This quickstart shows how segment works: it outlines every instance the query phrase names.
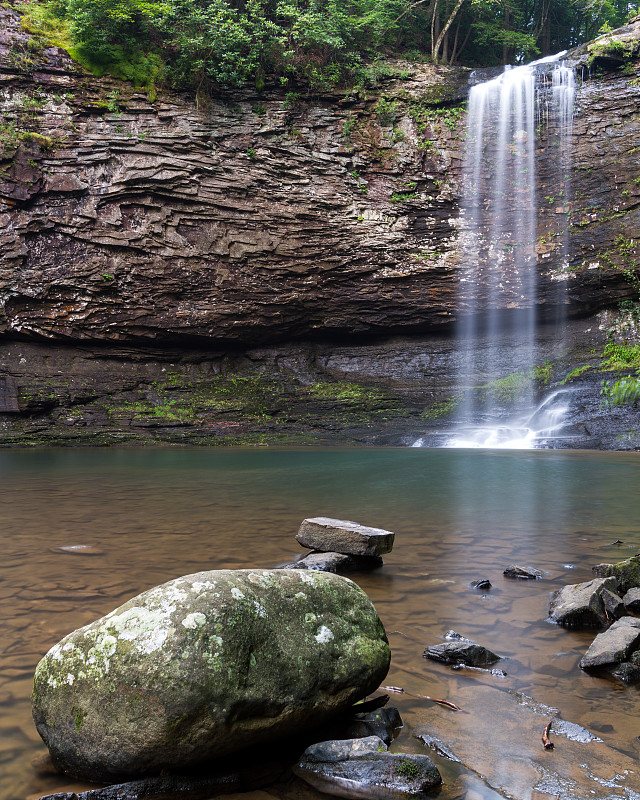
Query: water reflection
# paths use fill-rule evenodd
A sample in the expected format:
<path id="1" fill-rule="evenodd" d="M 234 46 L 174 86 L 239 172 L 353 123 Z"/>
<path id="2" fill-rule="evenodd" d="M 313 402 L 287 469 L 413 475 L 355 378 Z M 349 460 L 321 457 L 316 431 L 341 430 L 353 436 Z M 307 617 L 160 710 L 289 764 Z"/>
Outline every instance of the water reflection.
<path id="1" fill-rule="evenodd" d="M 501 665 L 508 673 L 499 688 L 520 691 L 561 709 L 563 717 L 597 730 L 610 745 L 637 755 L 635 723 L 640 709 L 637 690 L 619 687 L 581 673 L 576 664 L 593 636 L 587 633 L 565 631 L 545 622 L 549 592 L 568 582 L 590 579 L 590 565 L 635 554 L 640 544 L 636 522 L 640 515 L 636 454 L 545 451 L 497 452 L 450 450 L 377 450 L 221 451 L 191 450 L 56 450 L 0 453 L 1 502 L 3 519 L 0 585 L 0 800 L 16 800 L 66 786 L 64 780 L 35 776 L 29 760 L 43 749 L 30 718 L 29 697 L 33 670 L 40 656 L 63 635 L 114 608 L 136 593 L 178 575 L 210 568 L 272 566 L 291 560 L 300 550 L 293 537 L 304 516 L 326 515 L 353 519 L 397 531 L 396 546 L 380 571 L 356 578 L 374 601 L 389 632 L 394 659 L 388 681 L 412 692 L 455 700 L 472 686 L 497 683 L 486 676 L 454 671 L 421 658 L 423 649 L 450 628 L 482 641 L 507 658 Z M 398 745 L 420 752 L 421 744 L 410 735 L 424 708 L 424 701 L 400 696 L 396 699 L 407 724 Z M 448 779 L 441 799 L 452 800 L 470 786 L 485 800 L 496 795 L 478 786 L 478 779 L 445 764 Z M 521 582 L 505 580 L 501 571 L 511 563 L 529 564 L 546 572 L 544 581 Z M 486 594 L 470 588 L 470 581 L 488 576 L 494 587 Z M 97 554 L 58 551 L 58 547 L 89 545 Z"/>

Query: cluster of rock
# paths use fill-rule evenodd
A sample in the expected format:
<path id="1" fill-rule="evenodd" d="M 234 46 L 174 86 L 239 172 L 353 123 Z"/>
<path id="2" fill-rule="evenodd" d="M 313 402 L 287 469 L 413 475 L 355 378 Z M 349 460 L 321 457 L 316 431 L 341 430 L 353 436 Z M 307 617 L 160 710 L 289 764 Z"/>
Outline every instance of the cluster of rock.
<path id="1" fill-rule="evenodd" d="M 601 564 L 593 568 L 596 578 L 587 582 L 565 586 L 552 595 L 549 608 L 549 618 L 554 622 L 572 628 L 607 628 L 604 632 L 598 634 L 580 662 L 580 668 L 587 670 L 606 670 L 623 682 L 640 681 L 640 618 L 631 615 L 640 612 L 640 554 L 616 564 Z"/>
<path id="2" fill-rule="evenodd" d="M 392 551 L 395 534 L 387 530 L 366 526 L 355 522 L 324 517 L 316 517 L 303 520 L 296 538 L 299 543 L 310 550 L 308 554 L 295 562 L 284 565 L 284 569 L 298 569 L 339 573 L 369 570 L 382 566 L 382 555 Z"/>
<path id="3" fill-rule="evenodd" d="M 378 687 L 389 669 L 390 651 L 384 628 L 368 596 L 349 579 L 329 573 L 313 561 L 296 569 L 219 570 L 186 575 L 142 593 L 100 619 L 66 636 L 36 666 L 32 704 L 36 727 L 48 747 L 54 769 L 80 780 L 107 782 L 110 786 L 85 792 L 53 795 L 41 800 L 151 800 L 174 796 L 199 798 L 222 792 L 255 789 L 279 777 L 274 760 L 235 762 L 250 747 L 285 741 L 315 742 L 302 753 L 300 744 L 288 762 L 296 775 L 318 790 L 345 798 L 418 800 L 442 781 L 438 770 L 428 756 L 387 752 L 402 723 L 398 709 L 385 707 L 389 695 L 363 700 Z M 345 521 L 317 518 L 303 521 L 297 540 L 313 549 L 336 569 L 345 555 L 359 565 L 381 562 L 380 553 L 390 552 L 395 534 Z"/>

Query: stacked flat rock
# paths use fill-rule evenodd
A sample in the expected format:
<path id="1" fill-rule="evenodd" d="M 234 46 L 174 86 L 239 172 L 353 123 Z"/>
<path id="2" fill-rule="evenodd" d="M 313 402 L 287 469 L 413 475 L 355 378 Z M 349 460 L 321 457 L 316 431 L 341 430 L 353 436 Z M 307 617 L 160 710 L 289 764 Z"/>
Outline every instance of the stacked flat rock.
<path id="1" fill-rule="evenodd" d="M 351 521 L 334 519 L 325 517 L 317 517 L 303 520 L 296 538 L 301 545 L 310 549 L 310 553 L 295 563 L 284 565 L 288 569 L 303 569 L 338 573 L 373 569 L 382 566 L 382 555 L 392 550 L 395 534 L 387 530 L 370 527 Z"/>

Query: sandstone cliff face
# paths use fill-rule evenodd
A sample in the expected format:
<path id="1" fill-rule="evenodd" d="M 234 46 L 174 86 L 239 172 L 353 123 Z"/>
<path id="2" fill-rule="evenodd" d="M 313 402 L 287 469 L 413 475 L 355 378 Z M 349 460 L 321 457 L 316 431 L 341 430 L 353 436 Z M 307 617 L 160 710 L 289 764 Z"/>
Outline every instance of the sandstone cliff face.
<path id="1" fill-rule="evenodd" d="M 467 71 L 410 64 L 402 75 L 385 79 L 377 92 L 286 100 L 282 91 L 240 92 L 197 108 L 189 99 L 164 93 L 153 103 L 127 85 L 86 75 L 60 50 L 30 53 L 16 12 L 0 8 L 0 71 L 3 156 L 0 165 L 0 333 L 67 341 L 246 344 L 304 337 L 423 331 L 449 326 L 466 305 L 456 291 L 459 189 L 464 116 L 461 106 Z M 640 222 L 638 153 L 628 144 L 636 140 L 640 97 L 634 61 L 622 69 L 585 80 L 580 89 L 575 130 L 569 300 L 579 314 L 634 294 L 623 272 L 638 265 L 633 238 Z M 545 137 L 540 142 L 544 196 L 538 221 L 541 306 L 553 304 L 561 257 L 553 235 L 569 207 L 556 199 L 553 175 L 544 176 Z M 376 106 L 382 94 L 393 104 L 393 123 Z"/>

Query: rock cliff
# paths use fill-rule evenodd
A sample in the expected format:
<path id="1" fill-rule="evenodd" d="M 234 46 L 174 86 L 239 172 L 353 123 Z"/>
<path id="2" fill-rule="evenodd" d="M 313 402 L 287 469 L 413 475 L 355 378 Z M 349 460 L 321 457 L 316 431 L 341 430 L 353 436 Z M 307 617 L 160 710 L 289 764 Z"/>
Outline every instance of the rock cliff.
<path id="1" fill-rule="evenodd" d="M 61 370 L 50 365 L 75 360 L 52 345 L 107 345 L 121 348 L 109 357 L 131 365 L 152 358 L 144 347 L 165 348 L 175 364 L 185 351 L 215 350 L 214 361 L 245 347 L 296 340 L 355 341 L 361 336 L 449 332 L 465 307 L 465 296 L 455 289 L 460 259 L 459 206 L 467 69 L 397 62 L 383 70 L 376 88 L 311 96 L 268 86 L 262 94 L 248 89 L 199 102 L 164 91 L 153 101 L 127 84 L 87 74 L 60 49 L 39 47 L 21 27 L 19 13 L 7 7 L 0 9 L 0 336 L 4 337 L 0 398 L 3 413 L 47 411 L 62 404 L 60 391 L 43 407 L 43 390 Z M 553 145 L 542 125 L 539 142 L 541 191 L 538 248 L 540 317 L 553 317 L 560 274 L 568 288 L 566 299 L 570 315 L 583 316 L 637 295 L 637 232 L 640 226 L 640 166 L 635 145 L 640 107 L 640 65 L 635 57 L 639 23 L 626 28 L 630 44 L 621 58 L 605 44 L 587 54 L 598 70 L 583 70 L 573 135 L 572 201 L 560 197 L 553 172 L 545 167 L 545 152 Z M 25 384 L 13 356 L 18 340 L 33 341 L 31 365 L 40 364 Z M 563 271 L 558 232 L 568 213 L 571 261 Z M 75 377 L 93 399 L 100 393 L 81 367 Z M 76 395 L 66 385 L 63 414 Z M 505 301 L 516 310 L 520 304 L 516 293 Z M 154 368 L 159 373 L 166 358 L 160 354 Z M 75 361 L 85 365 L 86 348 Z M 393 389 L 393 379 L 376 381 Z"/>

